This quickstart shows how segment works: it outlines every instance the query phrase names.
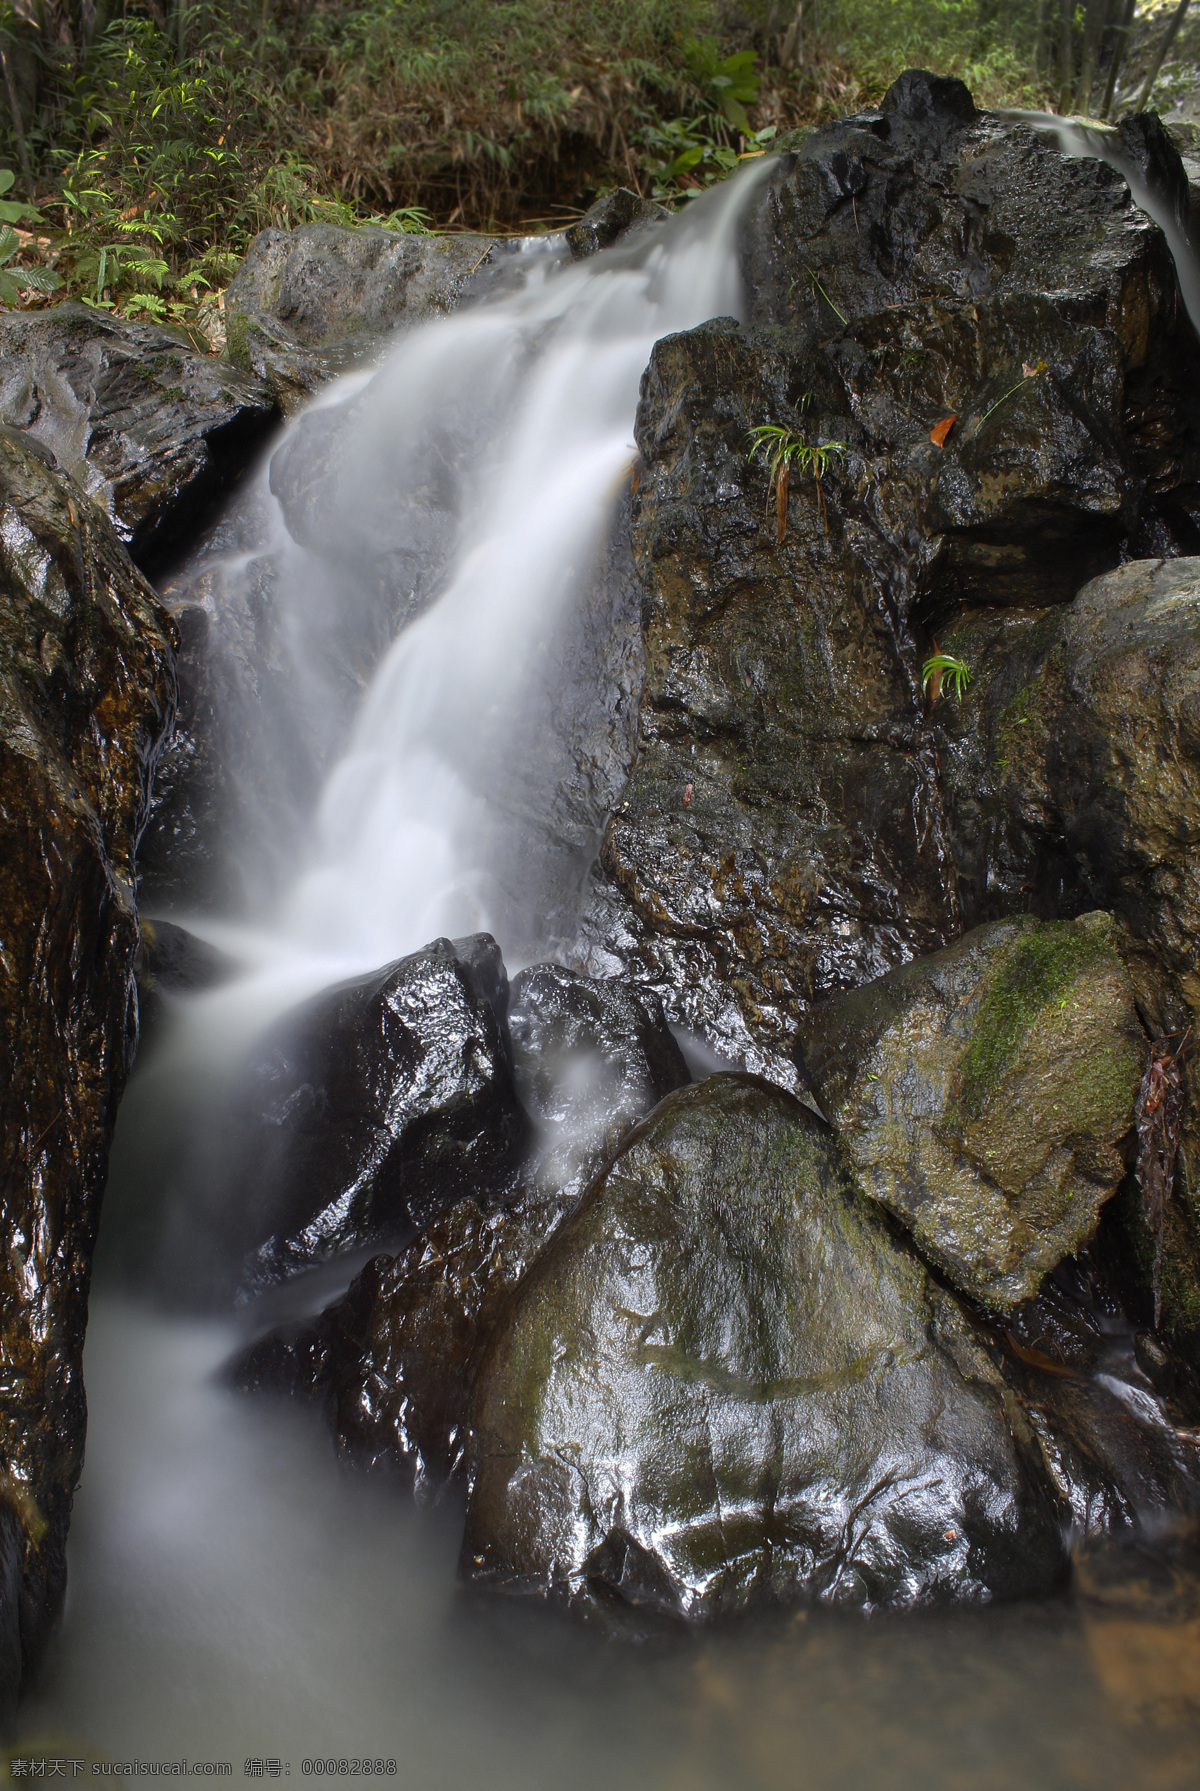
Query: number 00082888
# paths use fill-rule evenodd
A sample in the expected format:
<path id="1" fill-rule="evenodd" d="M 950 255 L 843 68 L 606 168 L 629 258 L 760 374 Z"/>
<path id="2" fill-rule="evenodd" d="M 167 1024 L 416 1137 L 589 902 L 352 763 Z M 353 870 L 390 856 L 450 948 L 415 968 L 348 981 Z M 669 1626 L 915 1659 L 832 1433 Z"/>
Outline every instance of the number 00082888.
<path id="1" fill-rule="evenodd" d="M 307 1776 L 395 1776 L 397 1772 L 397 1761 L 393 1758 L 338 1758 L 306 1757 L 301 1760 L 301 1773 Z"/>

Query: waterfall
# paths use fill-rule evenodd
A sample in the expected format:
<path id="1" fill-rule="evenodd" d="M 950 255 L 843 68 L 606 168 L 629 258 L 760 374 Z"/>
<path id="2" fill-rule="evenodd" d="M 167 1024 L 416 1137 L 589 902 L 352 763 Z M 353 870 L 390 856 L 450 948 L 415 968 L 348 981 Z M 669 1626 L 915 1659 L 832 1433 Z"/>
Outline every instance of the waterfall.
<path id="1" fill-rule="evenodd" d="M 1096 121 L 1062 117 L 1048 113 L 1007 108 L 1001 115 L 1024 123 L 1048 139 L 1063 156 L 1100 161 L 1113 168 L 1126 180 L 1135 204 L 1163 230 L 1175 265 L 1181 297 L 1194 329 L 1200 337 L 1200 263 L 1188 219 L 1179 213 L 1171 195 L 1148 182 L 1124 148 L 1118 128 Z"/>
<path id="2" fill-rule="evenodd" d="M 271 536 L 281 547 L 295 658 L 308 664 L 307 691 L 319 691 L 322 642 L 342 602 L 330 560 L 390 531 L 387 546 L 403 538 L 401 609 L 416 609 L 384 653 L 307 826 L 302 829 L 272 914 L 251 928 L 182 919 L 240 956 L 247 970 L 240 982 L 192 1004 L 191 1020 L 221 1052 L 318 987 L 396 958 L 440 935 L 493 932 L 512 964 L 549 951 L 569 928 L 606 816 L 605 791 L 575 793 L 570 826 L 562 826 L 563 788 L 581 779 L 558 713 L 578 608 L 605 574 L 601 562 L 618 500 L 631 478 L 639 380 L 660 337 L 742 309 L 738 224 L 770 165 L 765 159 L 670 218 L 580 265 L 537 256 L 522 290 L 412 329 L 373 376 L 347 375 L 292 425 L 272 457 L 269 480 L 276 493 L 304 485 L 303 523 L 274 495 Z M 607 693 L 593 688 L 586 700 L 601 708 Z"/>

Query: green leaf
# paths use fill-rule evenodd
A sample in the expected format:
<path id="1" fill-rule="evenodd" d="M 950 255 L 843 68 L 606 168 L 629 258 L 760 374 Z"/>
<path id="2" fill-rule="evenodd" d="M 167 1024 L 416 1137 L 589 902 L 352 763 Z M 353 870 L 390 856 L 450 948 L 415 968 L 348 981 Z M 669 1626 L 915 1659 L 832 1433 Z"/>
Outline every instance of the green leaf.
<path id="1" fill-rule="evenodd" d="M 10 190 L 14 184 L 15 180 L 15 176 L 12 170 L 5 168 L 0 169 L 0 195 Z"/>
<path id="2" fill-rule="evenodd" d="M 0 228 L 0 262 L 7 261 L 19 249 L 20 241 L 17 232 L 10 227 L 6 225 Z"/>
<path id="3" fill-rule="evenodd" d="M 18 202 L 0 200 L 0 221 L 15 223 L 23 220 L 33 223 L 44 223 L 41 213 L 33 207 Z"/>
<path id="4" fill-rule="evenodd" d="M 126 314 L 133 318 L 139 311 L 153 318 L 161 317 L 167 313 L 167 303 L 155 294 L 139 293 L 130 298 L 125 305 Z"/>
<path id="5" fill-rule="evenodd" d="M 13 269 L 13 277 L 21 281 L 26 289 L 48 294 L 58 290 L 63 283 L 60 277 L 50 269 L 37 267 L 28 269 Z"/>
<path id="6" fill-rule="evenodd" d="M 696 146 L 686 150 L 673 160 L 666 171 L 667 178 L 675 178 L 680 174 L 691 170 L 703 159 L 704 151 L 703 147 Z"/>

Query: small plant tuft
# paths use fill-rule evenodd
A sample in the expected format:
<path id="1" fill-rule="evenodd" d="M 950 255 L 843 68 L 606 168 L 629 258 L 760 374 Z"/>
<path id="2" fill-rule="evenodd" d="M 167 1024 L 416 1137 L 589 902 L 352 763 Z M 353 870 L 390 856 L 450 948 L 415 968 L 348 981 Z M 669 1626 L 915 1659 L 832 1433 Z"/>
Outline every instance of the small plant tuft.
<path id="1" fill-rule="evenodd" d="M 936 703 L 942 694 L 944 685 L 948 682 L 954 692 L 956 701 L 961 702 L 972 675 L 969 666 L 961 658 L 936 651 L 924 663 L 922 677 L 923 693 L 930 696 L 932 702 Z"/>
<path id="2" fill-rule="evenodd" d="M 769 477 L 769 495 L 774 494 L 776 510 L 776 539 L 779 544 L 786 538 L 788 501 L 792 466 L 811 472 L 815 483 L 819 512 L 824 523 L 825 513 L 822 489 L 822 480 L 830 463 L 848 452 L 848 445 L 838 441 L 810 444 L 789 427 L 777 425 L 760 425 L 750 431 L 751 449 L 747 460 L 765 459 Z M 801 400 L 799 408 L 806 409 L 809 401 L 807 396 Z"/>

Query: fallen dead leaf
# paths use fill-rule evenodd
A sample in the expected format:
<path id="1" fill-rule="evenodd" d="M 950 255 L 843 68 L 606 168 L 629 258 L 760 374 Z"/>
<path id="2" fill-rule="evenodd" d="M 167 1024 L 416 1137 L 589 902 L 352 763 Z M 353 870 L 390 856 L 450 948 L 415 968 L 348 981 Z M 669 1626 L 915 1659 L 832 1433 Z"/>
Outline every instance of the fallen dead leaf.
<path id="1" fill-rule="evenodd" d="M 930 441 L 939 448 L 943 447 L 950 432 L 957 419 L 956 413 L 948 416 L 935 424 L 930 433 Z"/>

